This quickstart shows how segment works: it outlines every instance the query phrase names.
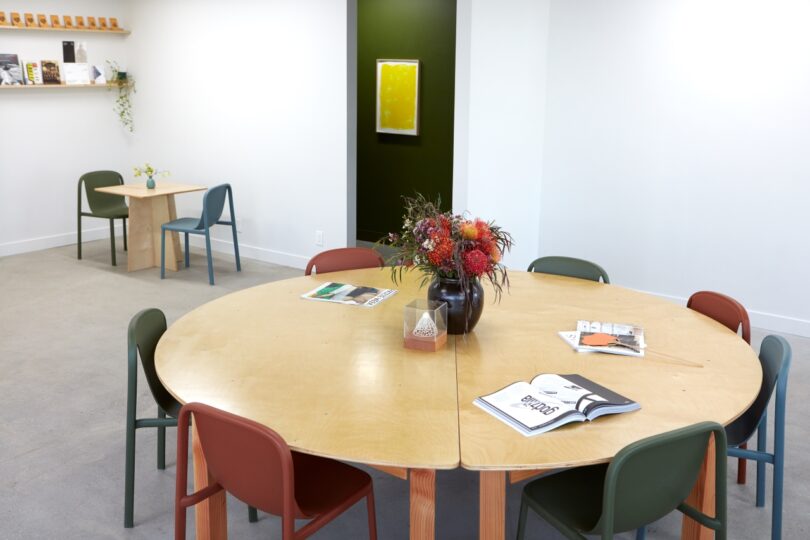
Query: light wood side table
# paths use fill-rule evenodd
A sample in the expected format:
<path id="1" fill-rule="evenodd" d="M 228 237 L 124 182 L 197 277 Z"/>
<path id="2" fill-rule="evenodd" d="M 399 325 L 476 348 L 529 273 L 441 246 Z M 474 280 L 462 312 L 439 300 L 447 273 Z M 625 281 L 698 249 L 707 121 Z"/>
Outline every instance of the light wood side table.
<path id="1" fill-rule="evenodd" d="M 205 186 L 177 184 L 160 181 L 154 189 L 147 189 L 144 184 L 128 184 L 96 188 L 100 192 L 129 197 L 129 217 L 127 271 L 133 271 L 160 266 L 161 251 L 161 225 L 176 219 L 175 194 L 207 190 Z M 177 232 L 169 232 L 166 244 L 166 269 L 177 272 L 179 262 L 183 257 Z"/>

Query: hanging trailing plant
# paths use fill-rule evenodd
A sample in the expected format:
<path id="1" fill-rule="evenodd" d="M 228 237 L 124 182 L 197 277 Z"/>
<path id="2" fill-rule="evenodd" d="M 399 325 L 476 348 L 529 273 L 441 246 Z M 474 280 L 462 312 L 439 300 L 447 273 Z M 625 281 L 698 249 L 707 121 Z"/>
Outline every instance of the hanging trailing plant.
<path id="1" fill-rule="evenodd" d="M 109 90 L 116 89 L 117 95 L 113 109 L 122 125 L 130 132 L 134 132 L 134 128 L 132 116 L 131 94 L 136 93 L 135 82 L 131 75 L 126 72 L 121 70 L 117 62 L 108 60 L 107 63 L 111 73 L 111 78 L 109 82 Z"/>

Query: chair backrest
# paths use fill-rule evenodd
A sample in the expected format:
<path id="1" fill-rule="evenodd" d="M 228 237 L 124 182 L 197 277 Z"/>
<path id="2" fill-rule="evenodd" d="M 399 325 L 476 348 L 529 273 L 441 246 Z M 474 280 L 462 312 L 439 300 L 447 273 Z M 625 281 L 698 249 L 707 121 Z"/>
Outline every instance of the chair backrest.
<path id="1" fill-rule="evenodd" d="M 782 336 L 770 335 L 763 339 L 760 349 L 759 358 L 763 373 L 761 388 L 754 402 L 744 414 L 725 428 L 730 445 L 736 446 L 749 439 L 754 433 L 767 409 L 770 400 L 775 388 L 779 385 L 783 388 L 782 396 L 786 387 L 792 353 L 789 343 Z"/>
<path id="2" fill-rule="evenodd" d="M 258 423 L 201 403 L 189 403 L 182 407 L 179 425 L 184 426 L 184 417 L 192 413 L 209 472 L 218 484 L 234 496 L 254 507 L 275 515 L 297 518 L 306 516 L 297 505 L 294 494 L 294 466 L 291 451 L 282 437 L 271 429 Z"/>
<path id="3" fill-rule="evenodd" d="M 603 496 L 603 511 L 596 526 L 589 534 L 605 531 L 616 532 L 632 530 L 659 519 L 679 506 L 687 497 L 695 484 L 706 452 L 710 434 L 714 433 L 716 441 L 717 478 L 723 480 L 717 482 L 716 491 L 717 503 L 724 513 L 725 501 L 726 440 L 723 426 L 712 422 L 704 422 L 644 439 L 622 449 L 611 462 L 606 472 Z M 723 516 L 716 516 L 722 522 L 726 522 Z"/>
<path id="4" fill-rule="evenodd" d="M 206 229 L 206 219 L 208 228 L 217 223 L 220 219 L 223 213 L 226 194 L 228 194 L 231 198 L 230 202 L 233 207 L 231 184 L 222 184 L 209 188 L 206 192 L 203 198 L 203 213 L 196 228 L 199 229 Z"/>
<path id="5" fill-rule="evenodd" d="M 720 293 L 709 291 L 700 291 L 692 294 L 687 303 L 687 307 L 703 314 L 719 322 L 736 333 L 741 327 L 742 331 L 742 337 L 746 342 L 750 344 L 750 323 L 748 314 L 745 308 L 739 302 L 732 298 Z"/>
<path id="6" fill-rule="evenodd" d="M 79 192 L 81 192 L 81 187 L 84 183 L 85 193 L 91 213 L 100 213 L 107 209 L 118 208 L 125 206 L 125 200 L 123 196 L 108 194 L 95 191 L 96 188 L 120 185 L 124 183 L 121 174 L 115 171 L 107 171 L 103 170 L 86 173 L 79 178 Z M 81 201 L 79 201 L 79 207 L 81 207 Z"/>
<path id="7" fill-rule="evenodd" d="M 160 381 L 157 375 L 155 365 L 155 351 L 159 340 L 165 332 L 167 327 L 165 317 L 161 309 L 151 308 L 139 312 L 131 319 L 128 330 L 128 344 L 130 369 L 132 373 L 136 371 L 137 356 L 139 352 L 144 373 L 151 392 L 158 405 L 171 416 L 177 417 L 180 410 L 180 404 L 166 389 Z"/>
<path id="8" fill-rule="evenodd" d="M 314 267 L 317 274 L 346 270 L 381 267 L 384 267 L 384 260 L 378 252 L 370 248 L 358 247 L 349 247 L 329 250 L 320 253 L 311 258 L 306 267 L 305 271 L 305 275 L 310 276 Z"/>
<path id="9" fill-rule="evenodd" d="M 533 261 L 528 267 L 528 271 L 542 273 L 565 276 L 589 280 L 597 282 L 601 280 L 608 285 L 610 282 L 607 272 L 599 265 L 589 261 L 582 259 L 560 256 L 549 256 L 539 258 Z"/>

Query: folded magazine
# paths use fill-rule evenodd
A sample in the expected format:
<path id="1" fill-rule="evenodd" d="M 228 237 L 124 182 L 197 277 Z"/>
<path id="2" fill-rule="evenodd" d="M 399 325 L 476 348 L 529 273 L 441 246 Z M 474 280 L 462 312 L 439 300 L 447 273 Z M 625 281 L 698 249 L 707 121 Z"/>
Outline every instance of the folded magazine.
<path id="1" fill-rule="evenodd" d="M 396 294 L 397 290 L 391 289 L 383 289 L 332 282 L 328 282 L 321 285 L 317 288 L 301 296 L 305 299 L 353 305 L 359 305 L 365 307 L 372 307 L 380 302 L 393 295 Z"/>

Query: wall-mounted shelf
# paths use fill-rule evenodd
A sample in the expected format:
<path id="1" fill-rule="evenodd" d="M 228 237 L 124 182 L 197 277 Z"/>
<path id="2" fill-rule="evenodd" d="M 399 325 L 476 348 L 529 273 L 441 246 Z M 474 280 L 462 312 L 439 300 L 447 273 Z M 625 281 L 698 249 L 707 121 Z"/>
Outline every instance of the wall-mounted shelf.
<path id="1" fill-rule="evenodd" d="M 73 32 L 96 33 L 112 35 L 129 35 L 130 31 L 122 29 L 114 30 L 107 29 L 107 30 L 94 29 L 64 28 L 40 27 L 26 27 L 4 26 L 0 26 L 0 31 L 33 31 L 56 32 Z"/>
<path id="2" fill-rule="evenodd" d="M 0 90 L 10 90 L 43 89 L 63 89 L 82 88 L 117 89 L 119 85 L 107 84 L 74 84 L 68 85 L 63 83 L 61 84 L 48 84 L 26 85 L 0 85 Z"/>

